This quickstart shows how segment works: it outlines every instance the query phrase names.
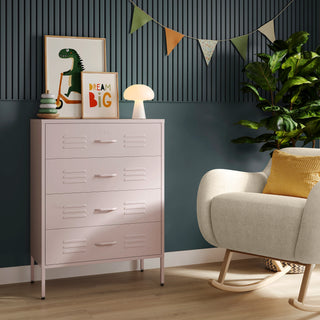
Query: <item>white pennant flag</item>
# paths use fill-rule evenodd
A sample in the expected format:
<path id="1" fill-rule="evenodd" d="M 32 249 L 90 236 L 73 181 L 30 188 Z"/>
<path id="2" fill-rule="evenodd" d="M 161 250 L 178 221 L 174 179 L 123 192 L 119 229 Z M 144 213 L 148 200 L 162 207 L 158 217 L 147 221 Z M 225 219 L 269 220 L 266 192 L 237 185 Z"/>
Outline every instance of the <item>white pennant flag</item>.
<path id="1" fill-rule="evenodd" d="M 274 42 L 276 40 L 274 28 L 274 20 L 272 20 L 270 21 L 259 28 L 258 30 L 263 34 L 272 42 Z"/>
<path id="2" fill-rule="evenodd" d="M 198 40 L 202 50 L 204 57 L 206 61 L 207 65 L 209 65 L 210 61 L 216 46 L 218 42 L 219 41 L 212 40 L 200 39 Z"/>

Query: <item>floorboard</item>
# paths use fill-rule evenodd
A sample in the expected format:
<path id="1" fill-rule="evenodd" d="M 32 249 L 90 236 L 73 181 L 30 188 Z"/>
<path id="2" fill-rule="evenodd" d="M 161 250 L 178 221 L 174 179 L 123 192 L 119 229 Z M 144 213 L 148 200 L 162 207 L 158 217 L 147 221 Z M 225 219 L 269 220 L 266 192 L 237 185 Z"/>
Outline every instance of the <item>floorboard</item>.
<path id="1" fill-rule="evenodd" d="M 220 263 L 215 263 L 180 267 L 166 268 L 165 287 L 160 287 L 159 282 L 159 270 L 146 270 L 142 273 L 138 271 L 47 281 L 47 295 L 46 300 L 40 300 L 40 282 L 26 283 L 0 286 L 0 319 L 7 320 L 45 319 L 80 320 L 121 319 L 132 320 L 169 319 L 180 320 L 211 319 L 218 320 L 241 319 L 251 320 L 270 319 L 292 320 L 296 319 L 303 320 L 320 319 L 320 314 L 303 312 L 295 309 L 288 304 L 288 298 L 297 297 L 302 275 L 286 275 L 277 282 L 263 289 L 248 293 L 231 293 L 223 292 L 209 286 L 207 280 L 211 278 L 218 278 Z M 232 262 L 226 280 L 235 283 L 247 283 L 251 280 L 260 279 L 271 273 L 264 269 L 261 259 L 251 259 Z M 316 268 L 311 281 L 307 302 L 320 303 L 320 269 Z"/>

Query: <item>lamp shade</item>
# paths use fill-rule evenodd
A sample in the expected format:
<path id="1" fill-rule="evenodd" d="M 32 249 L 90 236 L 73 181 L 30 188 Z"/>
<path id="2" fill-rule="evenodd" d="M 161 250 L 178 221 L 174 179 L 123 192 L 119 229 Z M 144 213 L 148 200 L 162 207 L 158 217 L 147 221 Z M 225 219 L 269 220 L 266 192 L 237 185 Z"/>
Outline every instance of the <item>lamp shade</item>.
<path id="1" fill-rule="evenodd" d="M 141 84 L 130 85 L 124 92 L 123 95 L 126 100 L 141 101 L 150 100 L 154 99 L 154 91 L 149 87 L 145 85 Z"/>

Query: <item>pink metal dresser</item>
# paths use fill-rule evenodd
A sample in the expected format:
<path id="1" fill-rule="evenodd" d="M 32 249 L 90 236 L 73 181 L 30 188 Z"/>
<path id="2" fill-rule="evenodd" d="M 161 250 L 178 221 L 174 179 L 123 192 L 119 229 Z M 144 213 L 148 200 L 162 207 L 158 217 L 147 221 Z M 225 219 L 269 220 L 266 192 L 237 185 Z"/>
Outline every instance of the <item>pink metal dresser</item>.
<path id="1" fill-rule="evenodd" d="M 41 298 L 45 299 L 45 269 L 110 261 L 139 260 L 141 271 L 144 267 L 144 259 L 160 257 L 160 284 L 164 285 L 164 120 L 86 120 L 82 119 L 48 120 L 32 119 L 31 124 L 31 214 L 31 281 L 34 282 L 34 264 L 35 260 L 41 267 Z"/>

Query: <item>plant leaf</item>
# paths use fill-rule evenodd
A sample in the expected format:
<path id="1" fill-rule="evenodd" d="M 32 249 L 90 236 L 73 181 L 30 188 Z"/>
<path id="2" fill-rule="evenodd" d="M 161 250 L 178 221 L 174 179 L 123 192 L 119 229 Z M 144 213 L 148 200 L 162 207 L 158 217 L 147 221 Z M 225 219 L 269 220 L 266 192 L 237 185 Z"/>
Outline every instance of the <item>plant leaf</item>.
<path id="1" fill-rule="evenodd" d="M 256 122 L 248 120 L 240 120 L 240 121 L 236 123 L 246 127 L 257 130 L 258 128 L 259 130 L 260 124 L 257 122 Z"/>
<path id="2" fill-rule="evenodd" d="M 252 62 L 247 65 L 245 69 L 247 77 L 253 81 L 261 88 L 264 90 L 271 91 L 275 91 L 276 89 L 276 80 L 273 76 L 269 66 L 267 63 L 263 62 Z"/>
<path id="3" fill-rule="evenodd" d="M 264 144 L 263 144 L 259 150 L 261 152 L 272 150 L 277 148 L 277 143 L 275 142 L 268 142 Z"/>
<path id="4" fill-rule="evenodd" d="M 257 99 L 261 102 L 268 101 L 268 100 L 260 96 L 260 94 L 257 88 L 251 84 L 247 83 L 240 89 L 244 92 L 250 92 L 254 94 Z"/>
<path id="5" fill-rule="evenodd" d="M 298 123 L 293 120 L 290 115 L 289 115 L 283 114 L 285 115 L 275 115 L 264 119 L 260 121 L 260 127 L 264 126 L 265 127 L 270 130 L 275 131 L 291 131 L 297 128 L 298 127 Z"/>
<path id="6" fill-rule="evenodd" d="M 281 67 L 281 63 L 285 56 L 286 56 L 287 52 L 286 48 L 285 50 L 278 51 L 273 54 L 268 61 L 271 72 L 274 73 Z"/>
<path id="7" fill-rule="evenodd" d="M 306 79 L 305 78 L 300 76 L 296 76 L 287 80 L 283 85 L 283 86 L 280 91 L 276 94 L 275 99 L 275 103 L 279 102 L 282 98 L 287 92 L 291 87 L 306 84 L 310 84 L 311 82 Z"/>
<path id="8" fill-rule="evenodd" d="M 230 141 L 237 144 L 250 143 L 256 143 L 254 138 L 246 136 L 242 137 L 240 137 L 232 140 Z"/>
<path id="9" fill-rule="evenodd" d="M 271 50 L 275 52 L 278 51 L 288 49 L 288 43 L 286 41 L 280 40 L 275 40 L 272 44 L 268 44 L 268 46 Z"/>
<path id="10" fill-rule="evenodd" d="M 299 52 L 301 51 L 301 47 L 308 41 L 309 37 L 309 33 L 303 31 L 299 31 L 291 35 L 287 41 L 286 42 L 288 45 L 288 50 L 289 54 L 293 52 Z"/>
<path id="11" fill-rule="evenodd" d="M 271 57 L 270 55 L 264 53 L 261 53 L 257 54 L 258 57 L 264 61 L 264 62 L 269 63 L 269 61 Z"/>

